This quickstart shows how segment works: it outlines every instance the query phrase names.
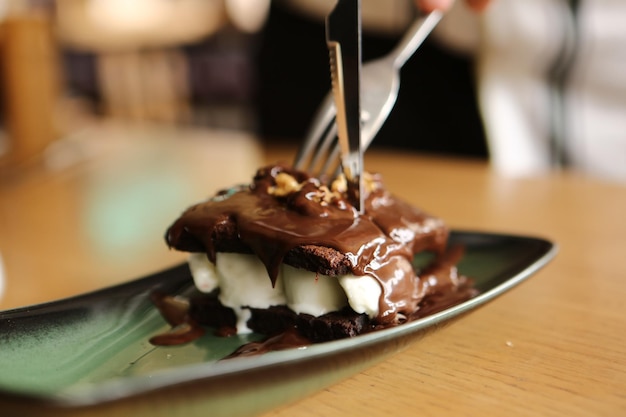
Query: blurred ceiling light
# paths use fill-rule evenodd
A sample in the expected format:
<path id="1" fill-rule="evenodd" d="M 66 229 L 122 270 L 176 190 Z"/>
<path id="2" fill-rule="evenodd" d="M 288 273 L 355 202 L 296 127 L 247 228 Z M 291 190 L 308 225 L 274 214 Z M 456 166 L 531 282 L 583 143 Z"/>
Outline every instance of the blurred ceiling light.
<path id="1" fill-rule="evenodd" d="M 124 31 L 131 31 L 129 32 L 148 30 L 163 23 L 171 11 L 172 5 L 172 1 L 166 0 L 89 0 L 87 11 L 89 15 L 94 23 L 109 30 Z"/>
<path id="2" fill-rule="evenodd" d="M 266 21 L 270 6 L 270 0 L 225 0 L 225 6 L 229 17 L 233 24 L 239 29 L 245 32 L 252 33 L 257 32 L 263 25 Z"/>
<path id="3" fill-rule="evenodd" d="M 227 15 L 225 9 L 224 0 L 57 0 L 55 18 L 58 40 L 65 45 L 95 51 L 112 51 L 135 50 L 144 47 L 162 47 L 191 42 L 213 34 L 227 23 Z"/>

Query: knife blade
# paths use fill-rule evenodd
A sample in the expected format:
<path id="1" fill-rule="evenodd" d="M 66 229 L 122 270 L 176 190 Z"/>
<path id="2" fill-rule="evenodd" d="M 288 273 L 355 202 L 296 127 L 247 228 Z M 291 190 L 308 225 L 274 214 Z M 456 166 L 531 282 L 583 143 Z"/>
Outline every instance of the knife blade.
<path id="1" fill-rule="evenodd" d="M 348 194 L 354 207 L 361 213 L 363 212 L 363 193 L 362 178 L 363 154 L 361 146 L 360 93 L 360 74 L 362 62 L 361 47 L 361 0 L 338 0 L 336 6 L 326 18 L 326 40 L 329 51 L 332 86 L 333 95 L 336 107 L 336 120 L 340 149 L 340 155 L 342 170 L 346 178 L 348 186 Z"/>

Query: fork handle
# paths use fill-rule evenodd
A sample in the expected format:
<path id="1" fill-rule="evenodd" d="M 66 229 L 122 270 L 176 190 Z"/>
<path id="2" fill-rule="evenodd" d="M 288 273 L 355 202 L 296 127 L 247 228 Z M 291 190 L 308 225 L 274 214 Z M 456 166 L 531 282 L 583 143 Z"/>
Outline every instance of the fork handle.
<path id="1" fill-rule="evenodd" d="M 401 68 L 423 42 L 434 28 L 443 16 L 443 12 L 436 10 L 425 16 L 421 16 L 413 23 L 393 50 L 389 55 L 393 62 L 394 67 Z"/>

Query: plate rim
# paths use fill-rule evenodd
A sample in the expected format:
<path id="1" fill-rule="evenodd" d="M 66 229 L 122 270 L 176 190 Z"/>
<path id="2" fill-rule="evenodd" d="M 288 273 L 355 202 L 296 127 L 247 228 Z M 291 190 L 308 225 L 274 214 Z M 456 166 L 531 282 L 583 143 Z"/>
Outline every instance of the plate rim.
<path id="1" fill-rule="evenodd" d="M 390 340 L 411 336 L 461 315 L 487 303 L 520 284 L 546 266 L 558 254 L 559 246 L 555 242 L 543 237 L 495 232 L 476 231 L 463 229 L 451 229 L 451 237 L 473 236 L 532 241 L 540 246 L 532 261 L 504 281 L 470 299 L 441 311 L 401 325 L 349 338 L 309 345 L 304 349 L 290 349 L 251 358 L 243 357 L 233 361 L 199 363 L 184 365 L 171 369 L 160 370 L 151 376 L 149 384 L 145 385 L 145 376 L 129 377 L 119 380 L 110 380 L 88 386 L 72 387 L 63 391 L 46 394 L 30 393 L 0 387 L 0 400 L 7 398 L 25 401 L 35 401 L 43 405 L 65 409 L 95 405 L 145 394 L 171 386 L 214 378 L 231 376 L 244 372 L 260 372 L 278 365 L 287 366 L 328 356 L 339 351 L 345 353 L 358 349 L 368 348 Z M 73 296 L 38 304 L 0 311 L 0 320 L 16 316 L 23 316 L 47 309 L 52 309 L 69 302 L 80 302 L 118 292 L 122 293 L 137 286 L 147 289 L 161 282 L 165 276 L 178 269 L 183 269 L 187 263 L 182 263 L 134 280 Z M 88 393 L 94 386 L 98 388 L 99 394 Z M 121 395 L 120 385 L 126 387 Z M 181 280 L 189 284 L 189 279 Z"/>

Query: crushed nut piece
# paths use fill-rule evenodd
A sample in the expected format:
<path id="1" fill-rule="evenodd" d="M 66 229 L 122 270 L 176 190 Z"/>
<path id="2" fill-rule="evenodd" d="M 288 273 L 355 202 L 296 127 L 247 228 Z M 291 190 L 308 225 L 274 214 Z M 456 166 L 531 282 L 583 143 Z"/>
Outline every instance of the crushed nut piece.
<path id="1" fill-rule="evenodd" d="M 325 206 L 329 204 L 334 198 L 340 198 L 340 195 L 338 193 L 334 193 L 325 185 L 320 185 L 316 193 L 311 196 L 311 201 L 317 202 L 321 205 Z"/>
<path id="2" fill-rule="evenodd" d="M 308 194 L 308 198 L 322 205 L 328 205 L 334 200 L 339 200 L 347 191 L 347 182 L 344 175 L 340 174 L 329 186 L 325 185 L 318 185 L 316 192 Z M 299 192 L 303 187 L 305 183 L 298 183 L 295 177 L 285 172 L 281 172 L 276 175 L 275 179 L 276 185 L 272 186 L 268 188 L 268 194 L 278 197 L 284 197 L 292 193 Z M 375 176 L 366 172 L 363 175 L 364 186 L 368 192 L 375 191 L 379 186 Z"/>
<path id="3" fill-rule="evenodd" d="M 364 185 L 369 192 L 372 192 L 376 190 L 380 187 L 380 183 L 375 180 L 375 176 L 368 172 L 363 172 L 363 177 Z"/>
<path id="4" fill-rule="evenodd" d="M 347 190 L 347 181 L 344 175 L 340 174 L 332 183 L 331 186 L 331 190 L 336 193 L 345 193 Z"/>
<path id="5" fill-rule="evenodd" d="M 287 195 L 298 191 L 302 188 L 302 184 L 299 184 L 295 178 L 287 173 L 282 172 L 277 174 L 275 178 L 276 184 L 268 189 L 268 194 L 280 197 L 283 197 Z"/>
<path id="6" fill-rule="evenodd" d="M 367 191 L 372 192 L 378 189 L 380 185 L 376 180 L 375 176 L 368 172 L 363 172 L 363 182 L 364 186 Z M 332 182 L 331 187 L 332 191 L 336 193 L 343 193 L 347 192 L 347 182 L 345 177 L 342 173 Z"/>

